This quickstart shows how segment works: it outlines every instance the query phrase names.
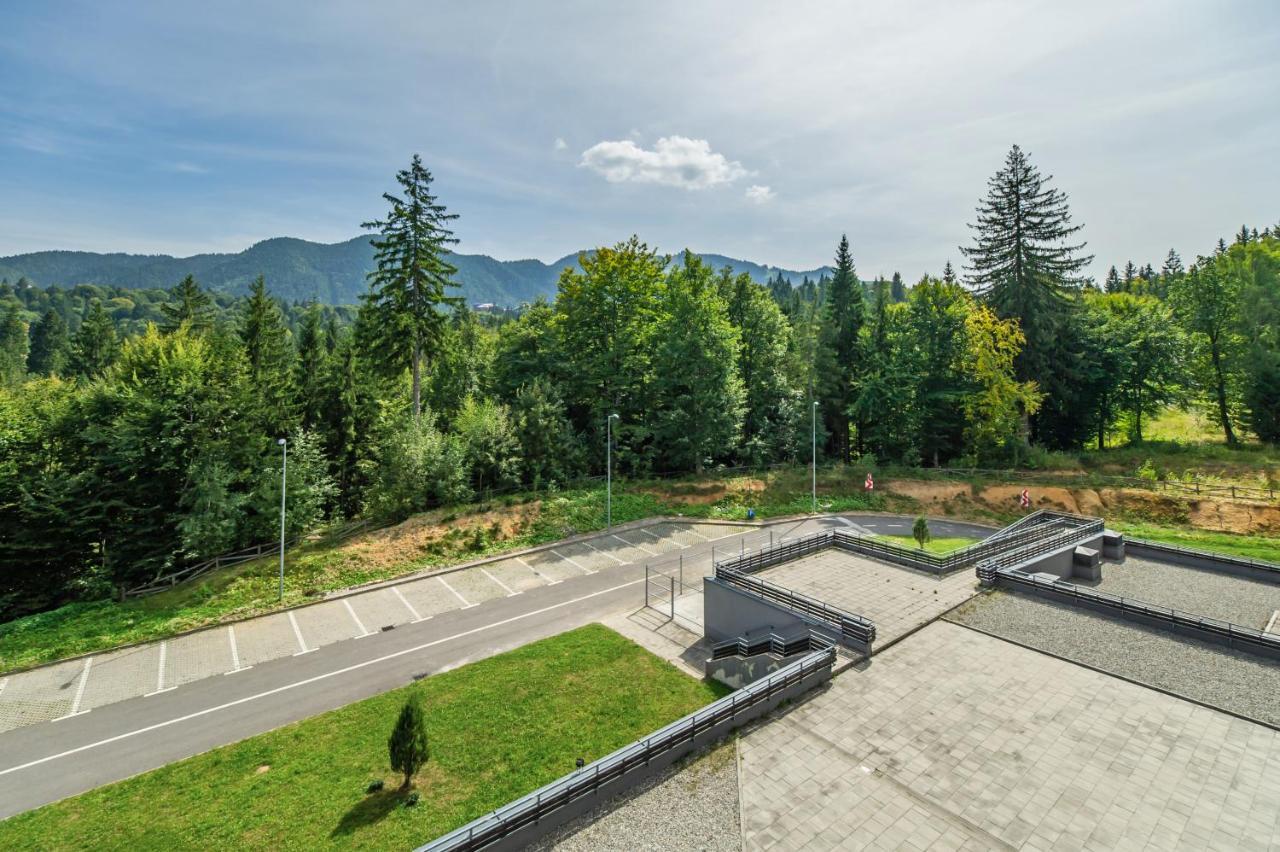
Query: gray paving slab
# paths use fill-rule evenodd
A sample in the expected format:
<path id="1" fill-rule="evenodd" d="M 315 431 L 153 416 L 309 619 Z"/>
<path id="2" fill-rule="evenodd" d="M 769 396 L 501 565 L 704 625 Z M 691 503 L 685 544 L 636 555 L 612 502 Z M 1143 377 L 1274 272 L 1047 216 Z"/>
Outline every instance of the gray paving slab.
<path id="1" fill-rule="evenodd" d="M 618 537 L 654 555 L 659 555 L 684 549 L 682 545 L 668 535 L 664 535 L 662 529 L 652 528 L 641 528 L 641 529 L 618 532 Z"/>
<path id="2" fill-rule="evenodd" d="M 868 666 L 847 670 L 821 691 L 744 736 L 740 745 L 745 849 L 767 849 L 850 848 L 1112 849 L 1119 848 L 1276 848 L 1280 843 L 1280 732 L 940 621 L 875 656 Z"/>
<path id="3" fill-rule="evenodd" d="M 588 542 L 576 542 L 567 544 L 557 545 L 554 549 L 534 554 L 541 562 L 524 556 L 525 560 L 542 572 L 550 574 L 554 572 L 556 579 L 568 579 L 573 576 L 575 570 L 580 573 L 593 572 L 616 567 L 619 563 L 612 555 Z"/>
<path id="4" fill-rule="evenodd" d="M 465 598 L 470 605 L 475 605 L 491 599 L 508 595 L 513 591 L 503 587 L 498 581 L 477 568 L 471 568 L 460 571 L 452 572 L 441 577 L 447 580 L 452 588 Z"/>
<path id="5" fill-rule="evenodd" d="M 547 585 L 549 581 L 544 576 L 537 573 L 526 564 L 517 559 L 507 559 L 485 565 L 485 569 L 496 578 L 509 587 L 518 591 L 525 591 Z"/>
<path id="6" fill-rule="evenodd" d="M 409 623 L 414 619 L 408 608 L 391 588 L 382 588 L 345 598 L 355 611 L 362 624 L 370 631 L 378 631 L 387 626 L 396 626 Z"/>
<path id="7" fill-rule="evenodd" d="M 363 635 L 368 629 L 362 631 L 341 599 L 296 609 L 293 613 L 307 649 L 313 649 L 337 642 Z"/>
<path id="8" fill-rule="evenodd" d="M 290 621 L 286 615 L 278 613 L 261 618 L 239 623 L 233 626 L 241 667 L 252 666 L 271 660 L 289 656 L 299 652 L 298 644 Z"/>
<path id="9" fill-rule="evenodd" d="M 437 577 L 429 577 L 409 583 L 398 584 L 397 587 L 423 619 L 448 611 L 459 609 L 463 606 L 458 600 Z"/>
<path id="10" fill-rule="evenodd" d="M 173 685 L 166 684 L 161 677 L 160 665 L 162 647 L 167 660 L 168 642 L 163 642 L 96 655 L 80 702 L 80 710 L 87 710 L 169 688 Z"/>
<path id="11" fill-rule="evenodd" d="M 228 627 L 200 631 L 169 640 L 166 657 L 166 684 L 176 686 L 228 672 L 235 668 Z"/>
<path id="12" fill-rule="evenodd" d="M 66 715 L 71 711 L 85 665 L 84 660 L 73 660 L 51 666 L 11 675 L 6 678 L 5 688 L 0 694 L 0 730 L 9 730 L 27 725 L 50 721 Z"/>

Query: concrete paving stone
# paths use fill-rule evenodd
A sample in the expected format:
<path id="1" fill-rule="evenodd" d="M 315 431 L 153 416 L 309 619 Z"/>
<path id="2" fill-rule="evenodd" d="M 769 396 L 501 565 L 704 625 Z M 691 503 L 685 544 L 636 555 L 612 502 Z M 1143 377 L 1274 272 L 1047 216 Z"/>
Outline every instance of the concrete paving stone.
<path id="1" fill-rule="evenodd" d="M 599 551 L 607 554 L 623 564 L 642 564 L 656 559 L 658 554 L 638 547 L 630 543 L 616 534 L 607 534 L 591 538 L 587 543 Z"/>
<path id="2" fill-rule="evenodd" d="M 477 568 L 469 568 L 461 571 L 452 572 L 441 577 L 449 582 L 449 585 L 472 605 L 477 605 L 491 599 L 508 596 L 509 592 L 495 580 L 487 576 Z"/>
<path id="3" fill-rule="evenodd" d="M 336 600 L 300 608 L 293 611 L 305 644 L 308 650 L 363 635 L 361 630 L 342 601 Z"/>
<path id="4" fill-rule="evenodd" d="M 662 529 L 657 527 L 647 527 L 618 533 L 619 537 L 639 547 L 656 555 L 670 553 L 684 549 L 681 544 L 668 535 L 664 535 Z"/>
<path id="5" fill-rule="evenodd" d="M 548 581 L 521 561 L 513 558 L 487 564 L 484 568 L 509 587 L 518 591 L 525 591 L 547 585 Z"/>
<path id="6" fill-rule="evenodd" d="M 454 595 L 443 585 L 438 577 L 429 577 L 409 583 L 399 584 L 397 587 L 418 613 L 421 618 L 425 619 L 444 612 L 460 609 L 462 605 Z"/>
<path id="7" fill-rule="evenodd" d="M 154 692 L 161 688 L 168 688 L 173 685 L 160 682 L 160 649 L 163 644 L 167 661 L 167 643 L 158 643 L 96 655 L 85 687 L 80 705 L 80 710 L 87 710 Z"/>
<path id="8" fill-rule="evenodd" d="M 227 627 L 217 627 L 181 636 L 167 642 L 165 686 L 178 686 L 208 677 L 223 674 L 235 669 Z"/>
<path id="9" fill-rule="evenodd" d="M 278 613 L 261 618 L 243 622 L 234 625 L 239 658 L 242 667 L 256 665 L 271 660 L 293 655 L 300 650 L 291 624 L 286 614 Z"/>
<path id="10" fill-rule="evenodd" d="M 728 525 L 694 523 L 688 527 L 708 540 L 716 540 L 750 531 L 755 528 L 746 526 L 741 527 Z"/>
<path id="11" fill-rule="evenodd" d="M 84 660 L 73 660 L 63 663 L 7 676 L 3 692 L 0 692 L 0 731 L 53 720 L 68 714 L 71 710 L 84 667 Z"/>
<path id="12" fill-rule="evenodd" d="M 382 588 L 346 598 L 367 630 L 371 632 L 379 632 L 383 627 L 404 625 L 413 621 L 413 616 L 403 602 L 391 588 Z"/>
<path id="13" fill-rule="evenodd" d="M 600 554 L 582 545 L 564 547 L 556 551 L 546 550 L 522 556 L 520 559 L 551 582 L 560 582 L 582 576 L 601 567 L 609 567 L 616 564 Z"/>
<path id="14" fill-rule="evenodd" d="M 687 524 L 671 522 L 642 528 L 644 531 L 665 541 L 672 542 L 679 547 L 686 548 L 705 543 L 706 539 L 690 532 Z"/>

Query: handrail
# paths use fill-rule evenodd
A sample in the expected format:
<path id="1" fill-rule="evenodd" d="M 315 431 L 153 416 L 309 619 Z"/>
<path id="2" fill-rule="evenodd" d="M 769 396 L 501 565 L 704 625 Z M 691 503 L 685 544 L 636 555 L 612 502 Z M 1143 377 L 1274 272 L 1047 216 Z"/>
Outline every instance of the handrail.
<path id="1" fill-rule="evenodd" d="M 718 564 L 714 570 L 716 579 L 741 589 L 771 603 L 778 604 L 795 613 L 839 633 L 841 639 L 869 645 L 874 642 L 876 631 L 874 623 L 865 617 L 833 607 L 821 601 Z"/>
<path id="2" fill-rule="evenodd" d="M 835 647 L 827 646 L 688 715 L 628 745 L 507 804 L 418 848 L 415 852 L 466 852 L 485 848 L 546 817 L 583 797 L 597 792 L 601 786 L 618 780 L 678 747 L 691 743 L 699 736 L 810 677 L 815 673 L 835 664 Z"/>
<path id="3" fill-rule="evenodd" d="M 786 638 L 774 633 L 752 640 L 744 636 L 718 643 L 712 646 L 711 660 L 716 660 L 734 656 L 747 657 L 768 653 L 781 657 L 787 657 L 802 652 L 820 650 L 832 644 L 806 630 L 802 635 Z"/>
<path id="4" fill-rule="evenodd" d="M 1280 563 L 1273 562 L 1217 552 L 1184 547 L 1177 545 L 1143 539 L 1127 538 L 1129 544 L 1169 553 L 1188 556 L 1280 573 Z"/>

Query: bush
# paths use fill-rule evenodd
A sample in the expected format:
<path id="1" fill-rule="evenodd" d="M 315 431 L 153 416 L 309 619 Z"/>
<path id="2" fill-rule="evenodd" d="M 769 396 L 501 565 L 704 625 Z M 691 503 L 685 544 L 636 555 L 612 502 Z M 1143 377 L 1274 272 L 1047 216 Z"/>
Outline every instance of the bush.
<path id="1" fill-rule="evenodd" d="M 380 449 L 378 463 L 369 495 L 369 511 L 378 516 L 388 518 L 402 518 L 424 510 L 435 504 L 460 502 L 468 496 L 467 473 L 463 448 L 456 440 L 437 429 L 425 413 L 420 423 L 407 422 L 387 438 Z"/>
<path id="2" fill-rule="evenodd" d="M 411 694 L 401 709 L 397 722 L 388 740 L 388 747 L 391 769 L 404 774 L 404 780 L 401 786 L 402 790 L 407 790 L 419 768 L 429 760 L 429 746 L 424 715 L 416 694 Z"/>

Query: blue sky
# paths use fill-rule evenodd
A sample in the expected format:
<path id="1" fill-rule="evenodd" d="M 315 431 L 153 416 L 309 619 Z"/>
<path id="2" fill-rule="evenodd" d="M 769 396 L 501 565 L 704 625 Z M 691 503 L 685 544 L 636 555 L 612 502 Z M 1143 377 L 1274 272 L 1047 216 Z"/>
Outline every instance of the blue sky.
<path id="1" fill-rule="evenodd" d="M 321 241 L 348 239 L 381 210 L 380 195 L 415 150 L 434 172 L 441 199 L 457 214 L 461 251 L 546 259 L 636 234 L 669 252 L 688 246 L 792 268 L 827 263 L 840 233 L 848 232 L 863 277 L 900 270 L 910 279 L 955 261 L 986 180 L 1015 141 L 1068 193 L 1101 275 L 1110 263 L 1159 261 L 1171 245 L 1190 258 L 1246 222 L 1259 227 L 1280 220 L 1280 25 L 1270 3 L 915 3 L 716 3 L 330 3 L 6 2 L 0 32 L 0 255 L 52 248 L 185 254 L 239 250 L 262 238 L 285 235 Z"/>

